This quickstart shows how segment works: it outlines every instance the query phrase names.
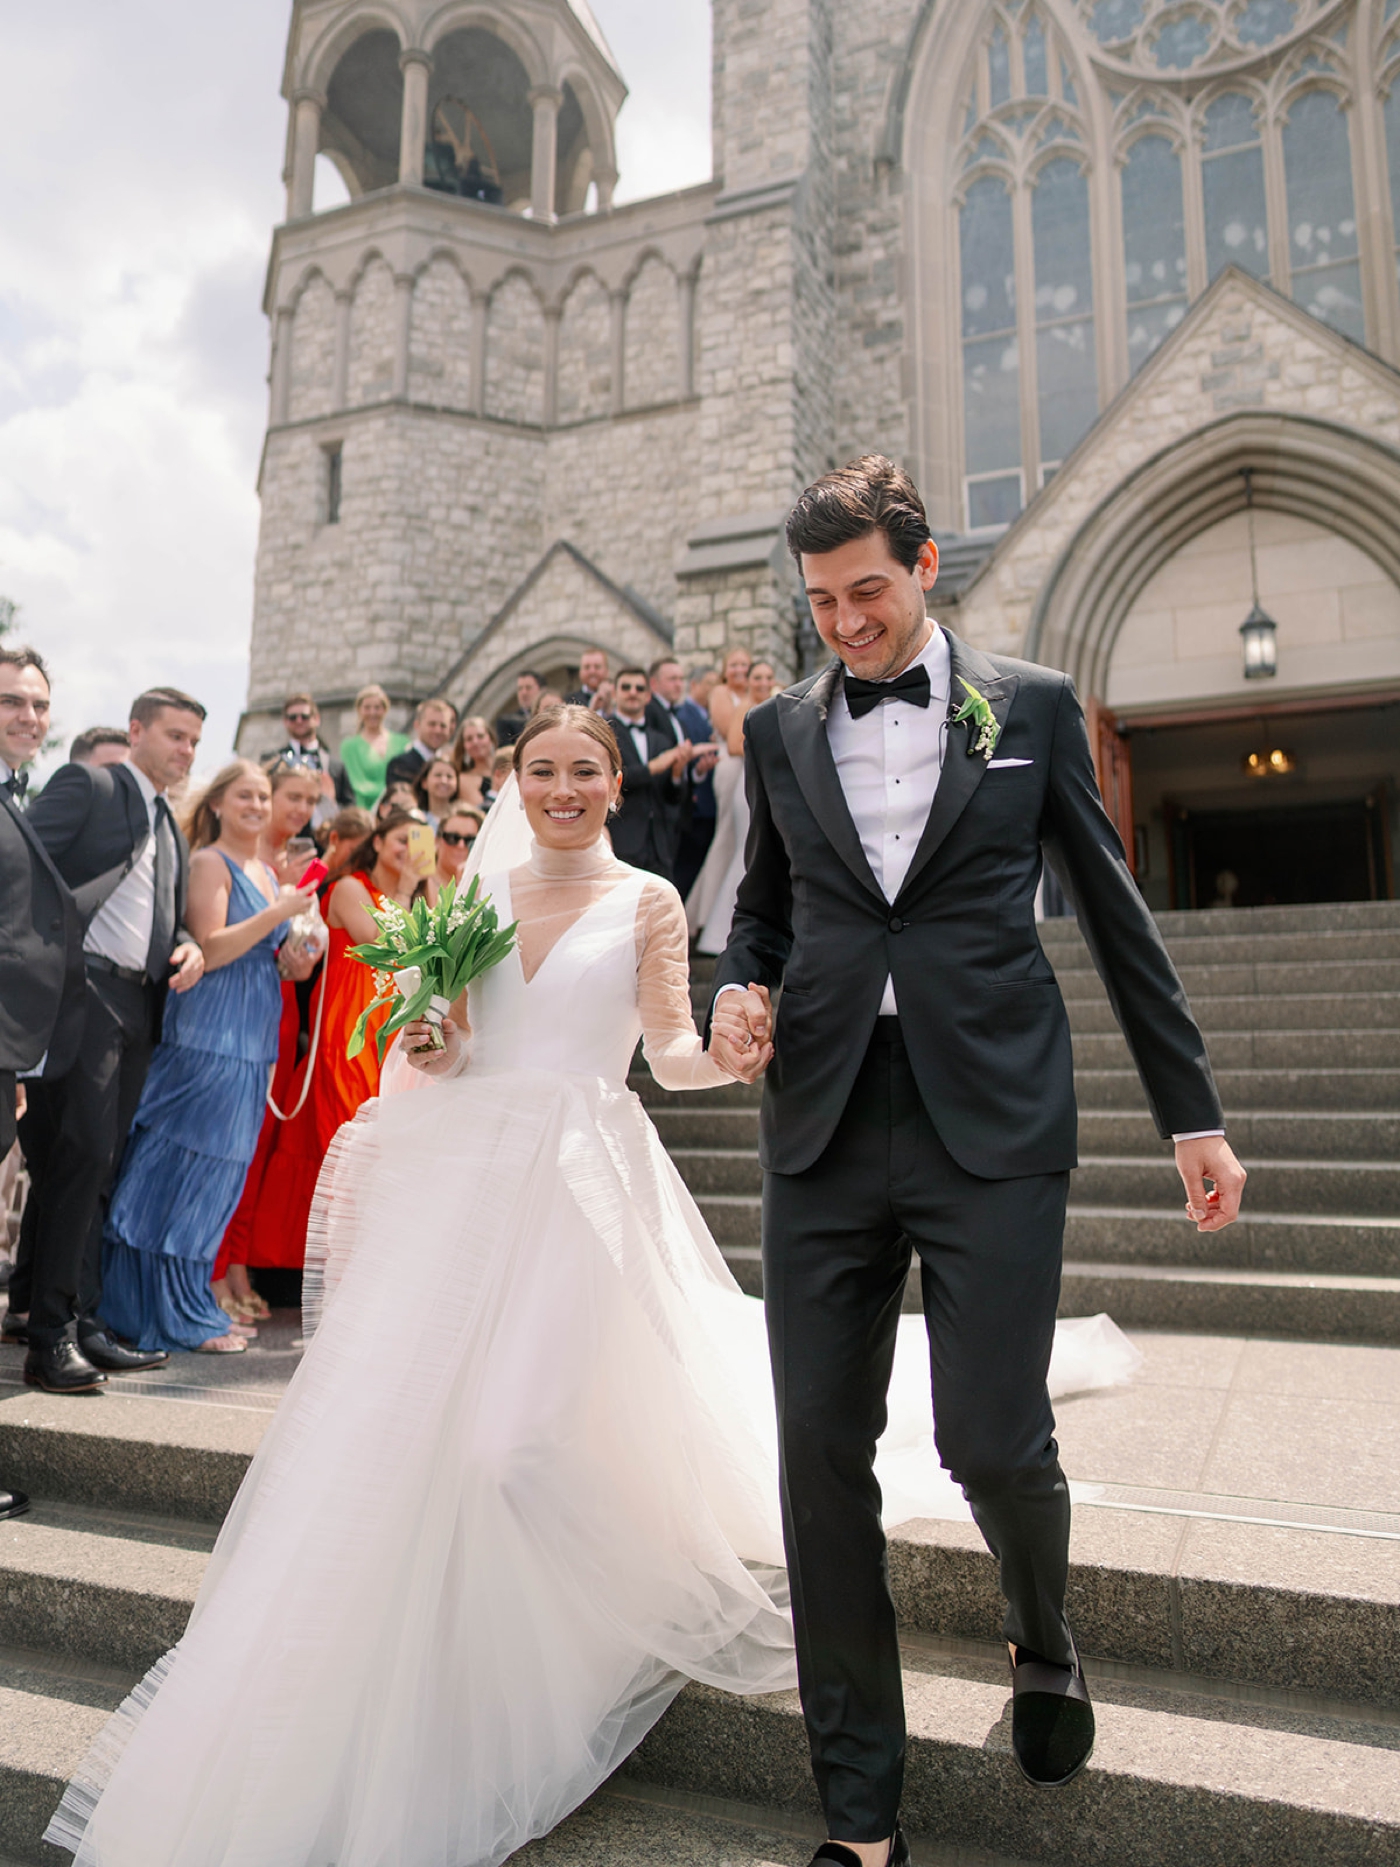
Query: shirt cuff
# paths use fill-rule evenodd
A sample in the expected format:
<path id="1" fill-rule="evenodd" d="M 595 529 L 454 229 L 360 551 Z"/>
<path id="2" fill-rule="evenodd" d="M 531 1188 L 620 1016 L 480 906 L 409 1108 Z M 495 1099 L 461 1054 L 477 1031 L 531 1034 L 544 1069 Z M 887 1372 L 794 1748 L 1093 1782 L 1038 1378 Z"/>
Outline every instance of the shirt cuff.
<path id="1" fill-rule="evenodd" d="M 1226 1131 L 1222 1128 L 1173 1134 L 1171 1138 L 1174 1143 L 1202 1138 L 1223 1137 Z"/>
<path id="2" fill-rule="evenodd" d="M 716 994 L 713 1003 L 717 1004 L 720 998 L 727 993 L 747 991 L 746 987 L 735 982 L 731 982 L 722 986 Z"/>

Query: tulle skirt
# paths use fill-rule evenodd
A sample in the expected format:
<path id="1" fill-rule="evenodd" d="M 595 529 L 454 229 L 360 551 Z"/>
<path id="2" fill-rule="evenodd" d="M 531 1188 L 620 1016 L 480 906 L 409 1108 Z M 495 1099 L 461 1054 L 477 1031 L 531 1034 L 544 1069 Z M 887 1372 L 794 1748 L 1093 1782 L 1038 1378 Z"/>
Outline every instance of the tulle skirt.
<path id="1" fill-rule="evenodd" d="M 87 1867 L 493 1867 L 578 1805 L 638 1743 L 688 1678 L 747 1694 L 795 1684 L 778 1512 L 775 1433 L 761 1305 L 741 1295 L 636 1097 L 597 1079 L 511 1070 L 383 1098 L 340 1131 L 321 1180 L 308 1259 L 320 1324 L 225 1524 L 186 1635 L 117 1714 L 72 1783 L 48 1834 Z M 916 1316 L 901 1328 L 892 1427 L 880 1449 L 887 1522 L 967 1511 L 932 1450 L 927 1345 Z"/>

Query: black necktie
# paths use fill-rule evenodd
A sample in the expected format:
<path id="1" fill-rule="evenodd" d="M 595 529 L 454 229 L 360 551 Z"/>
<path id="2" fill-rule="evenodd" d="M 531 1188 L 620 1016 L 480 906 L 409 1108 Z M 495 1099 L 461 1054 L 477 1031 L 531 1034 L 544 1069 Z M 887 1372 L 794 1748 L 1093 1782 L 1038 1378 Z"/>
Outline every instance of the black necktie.
<path id="1" fill-rule="evenodd" d="M 155 829 L 154 888 L 152 929 L 145 970 L 152 981 L 161 982 L 168 973 L 176 926 L 176 898 L 177 851 L 173 826 L 166 800 L 158 795 L 155 804 Z"/>
<path id="2" fill-rule="evenodd" d="M 18 802 L 26 794 L 28 783 L 28 774 L 25 770 L 14 771 L 5 782 L 3 788 L 12 800 Z"/>
<path id="3" fill-rule="evenodd" d="M 915 664 L 891 680 L 879 682 L 866 681 L 845 673 L 844 688 L 848 708 L 853 719 L 860 719 L 873 710 L 884 699 L 893 697 L 922 708 L 928 708 L 931 700 L 931 686 L 927 668 L 921 664 Z"/>

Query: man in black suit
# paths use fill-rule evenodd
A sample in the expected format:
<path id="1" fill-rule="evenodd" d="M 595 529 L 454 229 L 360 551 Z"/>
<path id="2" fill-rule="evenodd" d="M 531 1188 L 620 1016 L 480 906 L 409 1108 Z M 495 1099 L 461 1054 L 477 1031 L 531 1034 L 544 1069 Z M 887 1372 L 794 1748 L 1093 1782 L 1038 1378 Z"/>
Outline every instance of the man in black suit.
<path id="1" fill-rule="evenodd" d="M 496 722 L 497 741 L 500 747 L 513 745 L 531 716 L 545 691 L 543 677 L 533 670 L 524 670 L 516 675 L 516 711 L 499 715 Z"/>
<path id="2" fill-rule="evenodd" d="M 688 740 L 677 741 L 669 725 L 648 717 L 650 686 L 647 673 L 639 668 L 623 668 L 614 681 L 616 712 L 609 721 L 619 744 L 623 762 L 620 813 L 609 822 L 614 851 L 622 861 L 672 880 L 691 746 Z"/>
<path id="3" fill-rule="evenodd" d="M 582 706 L 592 708 L 600 693 L 609 687 L 609 658 L 605 651 L 598 649 L 588 649 L 580 656 L 578 689 L 565 696 L 566 704 Z M 599 705 L 607 705 L 605 699 Z"/>
<path id="4" fill-rule="evenodd" d="M 84 926 L 85 1008 L 75 1064 L 62 1079 L 35 1083 L 20 1131 L 33 1177 L 32 1253 L 29 1268 L 26 1381 L 54 1393 L 88 1391 L 104 1383 L 108 1373 L 154 1366 L 167 1358 L 125 1348 L 105 1327 L 99 1315 L 102 1229 L 106 1198 L 145 1081 L 165 990 L 188 991 L 203 974 L 203 952 L 182 928 L 189 851 L 165 801 L 168 788 L 188 775 L 201 734 L 205 708 L 173 687 L 144 692 L 132 705 L 129 761 L 112 767 L 66 764 L 51 778 L 29 812 L 30 824 L 75 898 Z"/>
<path id="5" fill-rule="evenodd" d="M 449 746 L 456 730 L 457 716 L 455 707 L 445 699 L 435 698 L 420 703 L 414 715 L 414 739 L 404 751 L 394 756 L 387 765 L 385 779 L 386 790 L 395 784 L 413 785 L 424 768 L 432 758 Z"/>
<path id="6" fill-rule="evenodd" d="M 683 899 L 687 896 L 699 873 L 715 833 L 716 821 L 712 774 L 718 754 L 711 752 L 693 758 L 683 774 L 684 795 L 677 820 L 673 872 L 671 877 Z M 647 709 L 647 721 L 668 730 L 675 742 L 689 741 L 693 750 L 714 740 L 709 715 L 687 694 L 685 673 L 675 657 L 665 656 L 653 662 L 648 670 L 651 697 Z"/>
<path id="7" fill-rule="evenodd" d="M 26 818 L 20 802 L 27 788 L 27 764 L 41 752 L 50 720 L 50 686 L 44 662 L 32 648 L 0 643 L 0 1161 L 9 1153 L 16 1139 L 17 1074 L 43 1070 L 57 1076 L 71 1065 L 80 1028 L 84 979 L 81 952 L 81 930 L 76 904 Z M 27 1511 L 29 1499 L 21 1492 L 0 1487 L 0 1520 Z"/>
<path id="8" fill-rule="evenodd" d="M 353 789 L 342 761 L 332 755 L 329 748 L 319 737 L 321 718 L 313 696 L 301 691 L 284 700 L 283 720 L 288 736 L 286 744 L 280 747 L 269 762 L 279 759 L 304 767 L 318 777 L 322 795 L 310 820 L 315 828 L 331 820 L 338 810 L 352 807 L 354 803 Z"/>
<path id="9" fill-rule="evenodd" d="M 824 477 L 801 498 L 787 529 L 819 633 L 837 657 L 817 676 L 751 711 L 745 726 L 752 832 L 729 945 L 718 963 L 709 1044 L 721 1062 L 767 1082 L 761 1120 L 764 1285 L 778 1409 L 783 1507 L 804 1714 L 831 1840 L 816 1858 L 861 1867 L 909 1860 L 897 1821 L 905 1749 L 900 1664 L 873 1467 L 911 1243 L 921 1260 L 938 1448 L 1000 1565 L 1013 1681 L 1013 1749 L 1024 1774 L 1045 1787 L 1070 1781 L 1092 1750 L 1093 1714 L 1064 1610 L 1070 1507 L 1045 1386 L 1059 1290 L 1064 1215 L 1077 1129 L 1068 1018 L 1033 922 L 1043 849 L 1067 885 L 1163 1134 L 1173 1136 L 1190 1215 L 1207 1232 L 1235 1218 L 1245 1175 L 1224 1139 L 1219 1096 L 1182 988 L 1099 799 L 1083 719 L 1070 681 L 1058 671 L 981 653 L 945 633 L 924 612 L 938 563 L 917 489 L 893 464 L 874 455 Z M 783 986 L 774 1031 L 766 993 Z"/>

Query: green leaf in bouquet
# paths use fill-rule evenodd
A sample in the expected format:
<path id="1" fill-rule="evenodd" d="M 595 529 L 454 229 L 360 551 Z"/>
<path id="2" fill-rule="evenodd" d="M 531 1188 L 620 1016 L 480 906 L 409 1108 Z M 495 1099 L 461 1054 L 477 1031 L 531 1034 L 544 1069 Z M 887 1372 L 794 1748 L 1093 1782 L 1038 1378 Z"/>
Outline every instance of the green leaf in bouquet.
<path id="1" fill-rule="evenodd" d="M 389 1019 L 381 1026 L 377 1036 L 380 1066 L 382 1067 L 388 1042 L 400 1030 L 426 1013 L 435 991 L 435 983 L 426 979 L 420 990 L 410 998 L 401 1001 Z"/>
<path id="2" fill-rule="evenodd" d="M 368 1022 L 373 1013 L 383 1006 L 392 1002 L 393 993 L 378 996 L 365 1007 L 353 1028 L 346 1050 L 347 1060 L 352 1060 L 360 1054 L 366 1044 Z M 380 1059 L 382 1064 L 383 1051 L 381 1046 Z"/>

